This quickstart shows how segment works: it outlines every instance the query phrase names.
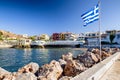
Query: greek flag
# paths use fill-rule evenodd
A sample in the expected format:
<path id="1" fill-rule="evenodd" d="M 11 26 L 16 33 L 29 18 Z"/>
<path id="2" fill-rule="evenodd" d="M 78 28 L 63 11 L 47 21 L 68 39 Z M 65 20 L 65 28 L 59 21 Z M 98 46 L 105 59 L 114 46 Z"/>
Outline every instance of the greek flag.
<path id="1" fill-rule="evenodd" d="M 83 18 L 84 26 L 85 26 L 89 25 L 88 24 L 93 22 L 99 20 L 99 8 L 98 3 L 95 7 L 94 5 L 94 8 L 87 12 L 81 15 L 82 20 Z"/>

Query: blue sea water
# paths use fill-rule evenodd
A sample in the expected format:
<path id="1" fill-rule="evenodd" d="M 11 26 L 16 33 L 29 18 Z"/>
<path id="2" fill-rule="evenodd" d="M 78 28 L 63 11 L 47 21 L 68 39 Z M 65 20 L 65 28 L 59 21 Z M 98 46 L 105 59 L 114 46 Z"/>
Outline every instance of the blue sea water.
<path id="1" fill-rule="evenodd" d="M 52 60 L 56 60 L 58 61 L 62 55 L 63 54 L 67 54 L 69 52 L 73 53 L 74 57 L 75 56 L 78 54 L 80 54 L 84 52 L 80 50 L 76 50 L 72 48 L 58 48 L 42 49 L 22 49 L 6 48 L 1 48 L 0 51 L 0 67 L 1 67 L 9 71 L 13 72 L 18 70 L 18 69 L 31 62 L 35 62 L 39 64 L 39 66 L 41 66 L 45 64 L 50 62 Z"/>

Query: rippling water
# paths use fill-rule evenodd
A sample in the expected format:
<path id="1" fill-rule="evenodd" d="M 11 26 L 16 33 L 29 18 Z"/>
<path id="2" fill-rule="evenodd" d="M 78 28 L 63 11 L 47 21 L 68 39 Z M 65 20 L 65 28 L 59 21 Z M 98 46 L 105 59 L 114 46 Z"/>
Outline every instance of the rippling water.
<path id="1" fill-rule="evenodd" d="M 0 49 L 0 67 L 1 67 L 7 70 L 12 72 L 16 71 L 21 67 L 31 62 L 37 62 L 40 66 L 44 64 L 48 63 L 52 60 L 59 60 L 62 54 L 65 54 L 69 52 L 72 52 L 75 57 L 77 54 L 80 54 L 84 51 L 78 50 L 77 50 L 70 48 L 62 48 L 46 49 L 22 49 L 6 48 L 2 48 L 4 49 Z"/>

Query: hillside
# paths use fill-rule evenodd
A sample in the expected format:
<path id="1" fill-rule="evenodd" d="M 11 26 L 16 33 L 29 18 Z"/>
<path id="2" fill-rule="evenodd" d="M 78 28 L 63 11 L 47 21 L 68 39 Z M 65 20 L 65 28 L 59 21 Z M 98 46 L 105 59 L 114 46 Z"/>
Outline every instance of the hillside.
<path id="1" fill-rule="evenodd" d="M 0 30 L 0 37 L 6 39 L 16 39 L 23 38 L 22 35 L 18 35 L 8 31 L 2 30 Z"/>

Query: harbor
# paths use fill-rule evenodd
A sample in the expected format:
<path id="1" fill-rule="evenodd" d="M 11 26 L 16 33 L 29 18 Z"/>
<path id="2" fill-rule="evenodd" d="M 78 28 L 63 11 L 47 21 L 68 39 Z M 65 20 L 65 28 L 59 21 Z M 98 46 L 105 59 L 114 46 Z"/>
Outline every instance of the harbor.
<path id="1" fill-rule="evenodd" d="M 60 34 L 53 33 L 51 40 L 47 35 L 42 36 L 42 38 L 38 36 L 34 38 L 21 36 L 21 38 L 9 39 L 11 37 L 9 37 L 5 39 L 3 38 L 0 42 L 0 52 L 1 50 L 0 57 L 0 80 L 5 79 L 12 80 L 13 78 L 18 79 L 20 79 L 19 77 L 22 76 L 21 78 L 27 78 L 25 80 L 29 78 L 29 77 L 25 75 L 29 75 L 33 78 L 31 79 L 40 80 L 45 80 L 43 79 L 50 80 L 48 79 L 55 80 L 62 80 L 66 79 L 71 80 L 97 80 L 105 76 L 102 75 L 106 74 L 107 75 L 106 73 L 119 57 L 119 50 L 120 46 L 119 39 L 120 31 L 118 30 L 115 31 L 113 30 L 109 31 L 106 31 L 106 33 L 103 33 L 101 37 L 102 37 L 101 42 L 99 41 L 99 37 L 97 32 L 95 33 L 87 33 L 84 37 L 80 35 L 76 37 L 75 34 L 71 33 L 66 32 L 66 33 L 59 33 Z M 112 33 L 115 32 L 115 36 L 112 40 L 110 37 L 112 36 L 110 34 Z M 47 76 L 46 70 L 51 74 Z M 56 75 L 56 77 L 50 76 L 52 75 Z M 6 34 L 2 34 L 2 36 L 4 35 Z M 53 72 L 50 71 L 53 70 Z M 61 35 L 61 34 L 62 34 L 62 38 Z M 101 46 L 101 51 L 100 49 Z M 50 67 L 53 66 L 55 67 Z"/>
<path id="2" fill-rule="evenodd" d="M 111 1 L 101 0 L 0 0 L 0 80 L 120 80 L 120 23 L 120 17 L 119 19 L 120 11 L 120 0 Z"/>

